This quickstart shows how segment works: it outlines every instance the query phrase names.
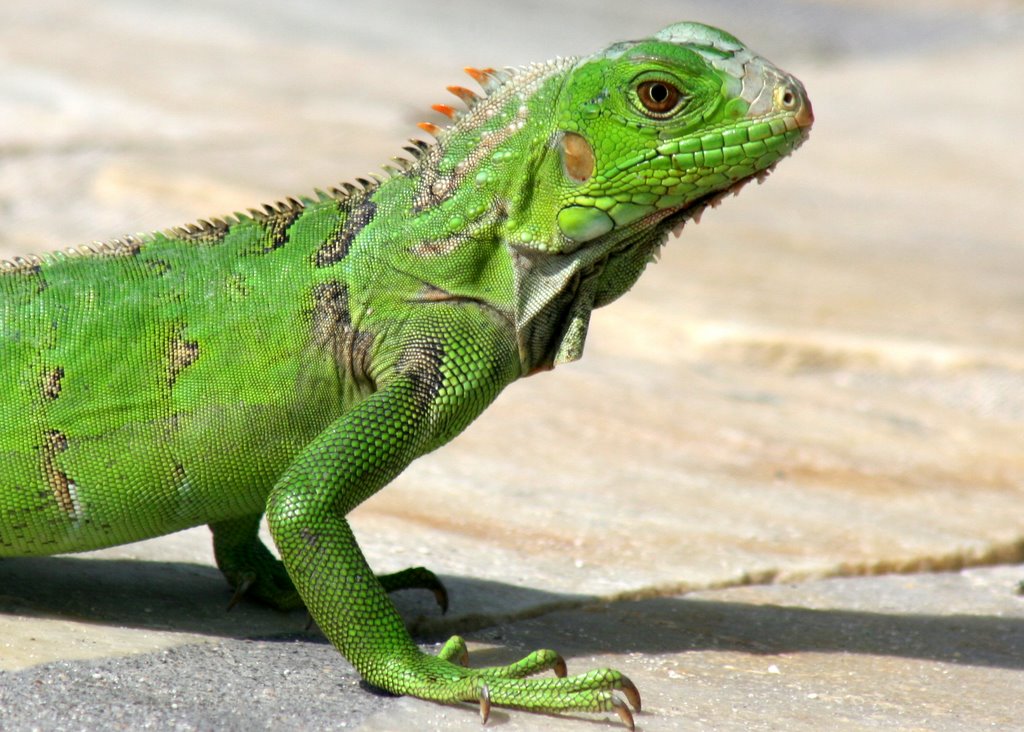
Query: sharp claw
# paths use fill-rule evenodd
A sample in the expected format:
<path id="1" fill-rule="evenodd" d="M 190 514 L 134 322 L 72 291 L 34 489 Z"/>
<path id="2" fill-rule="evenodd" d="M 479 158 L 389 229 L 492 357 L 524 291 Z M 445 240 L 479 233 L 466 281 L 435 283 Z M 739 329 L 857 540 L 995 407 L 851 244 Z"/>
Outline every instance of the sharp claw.
<path id="1" fill-rule="evenodd" d="M 255 582 L 255 577 L 251 576 L 246 576 L 239 583 L 235 589 L 235 591 L 226 609 L 228 612 L 239 603 L 243 598 L 245 594 Z"/>
<path id="2" fill-rule="evenodd" d="M 628 708 L 621 700 L 614 696 L 612 703 L 615 710 L 623 723 L 630 732 L 635 732 L 635 725 L 633 717 Z"/>
<path id="3" fill-rule="evenodd" d="M 625 695 L 629 703 L 638 714 L 641 710 L 641 698 L 637 687 L 627 678 L 623 676 L 620 682 L 622 691 Z"/>
<path id="4" fill-rule="evenodd" d="M 469 656 L 468 649 L 463 649 L 463 650 L 459 657 L 459 662 L 461 666 L 468 668 L 470 664 L 470 660 Z M 486 689 L 486 685 L 484 688 Z"/>
<path id="5" fill-rule="evenodd" d="M 440 587 L 433 590 L 433 594 L 442 614 L 443 615 L 447 613 L 449 606 L 447 591 L 442 585 Z"/>
<path id="6" fill-rule="evenodd" d="M 562 657 L 558 655 L 553 666 L 553 671 L 556 677 L 563 678 L 567 676 L 567 668 L 566 663 Z"/>
<path id="7" fill-rule="evenodd" d="M 482 724 L 486 724 L 489 718 L 491 707 L 490 697 L 488 688 L 486 684 L 481 687 L 479 704 L 480 702 L 480 713 Z"/>

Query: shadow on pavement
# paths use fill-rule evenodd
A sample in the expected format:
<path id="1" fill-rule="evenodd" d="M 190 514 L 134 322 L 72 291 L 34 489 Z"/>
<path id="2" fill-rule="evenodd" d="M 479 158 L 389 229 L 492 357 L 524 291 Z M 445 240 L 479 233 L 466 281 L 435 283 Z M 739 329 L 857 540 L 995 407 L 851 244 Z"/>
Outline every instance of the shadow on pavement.
<path id="1" fill-rule="evenodd" d="M 515 624 L 519 635 L 533 636 L 531 626 L 556 624 L 577 653 L 655 653 L 716 650 L 768 655 L 798 652 L 846 653 L 901 657 L 994 668 L 1024 669 L 1024 599 L 1020 616 L 951 614 L 811 608 L 791 605 L 735 602 L 679 597 L 605 603 L 591 597 L 551 593 L 480 580 L 446 576 L 454 610 L 442 619 L 427 592 L 402 592 L 394 597 L 420 637 L 436 641 L 448 635 Z M 245 602 L 229 613 L 225 610 L 231 592 L 213 567 L 182 563 L 59 557 L 12 558 L 0 562 L 0 612 L 13 614 L 235 638 L 293 636 L 307 625 L 305 612 L 282 613 Z M 898 582 L 888 582 L 881 606 L 915 606 L 901 596 Z M 866 592 L 878 593 L 878 585 L 894 577 L 843 581 L 865 583 Z M 483 611 L 459 615 L 460 600 Z M 509 597 L 522 612 L 508 613 Z M 557 639 L 549 637 L 541 643 L 554 646 Z M 862 606 L 871 602 L 867 595 L 856 603 Z M 964 593 L 971 592 L 970 583 L 963 582 Z"/>

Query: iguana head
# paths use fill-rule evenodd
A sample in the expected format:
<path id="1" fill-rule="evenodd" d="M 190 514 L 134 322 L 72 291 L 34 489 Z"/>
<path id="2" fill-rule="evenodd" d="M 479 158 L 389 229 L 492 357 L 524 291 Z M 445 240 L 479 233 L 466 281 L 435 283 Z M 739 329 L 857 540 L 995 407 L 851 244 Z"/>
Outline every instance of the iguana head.
<path id="1" fill-rule="evenodd" d="M 561 94 L 555 122 L 561 133 L 557 143 L 564 172 L 557 222 L 562 238 L 560 249 L 567 252 L 638 221 L 648 223 L 660 213 L 678 211 L 771 167 L 803 141 L 814 118 L 801 83 L 747 50 L 732 36 L 707 26 L 685 23 L 668 27 L 649 41 L 619 44 L 580 62 L 569 76 Z"/>
<path id="2" fill-rule="evenodd" d="M 762 176 L 806 139 L 814 117 L 802 83 L 752 52 L 733 36 L 702 24 L 682 23 L 667 27 L 651 39 L 616 44 L 599 53 L 576 61 L 564 74 L 558 91 L 545 101 L 551 108 L 539 170 L 529 181 L 528 200 L 511 210 L 506 238 L 517 254 L 517 323 L 524 362 L 538 368 L 579 358 L 591 310 L 613 300 L 630 288 L 669 232 L 752 178 Z"/>
<path id="3" fill-rule="evenodd" d="M 646 40 L 618 43 L 590 57 L 562 59 L 517 70 L 466 69 L 486 90 L 483 98 L 462 87 L 449 87 L 469 108 L 465 114 L 443 104 L 434 107 L 456 121 L 448 129 L 424 122 L 421 127 L 438 138 L 438 144 L 418 153 L 412 208 L 423 215 L 410 219 L 411 240 L 436 240 L 436 230 L 453 231 L 442 246 L 419 247 L 430 254 L 431 275 L 446 292 L 490 302 L 513 321 L 524 371 L 542 369 L 580 357 L 591 310 L 612 301 L 631 287 L 671 231 L 753 178 L 760 178 L 806 139 L 814 117 L 802 85 L 723 31 L 695 23 L 679 23 Z M 481 278 L 465 275 L 489 266 L 498 243 L 503 265 L 511 257 L 512 277 L 482 293 L 475 290 Z M 468 269 L 461 242 L 471 243 L 476 269 Z"/>

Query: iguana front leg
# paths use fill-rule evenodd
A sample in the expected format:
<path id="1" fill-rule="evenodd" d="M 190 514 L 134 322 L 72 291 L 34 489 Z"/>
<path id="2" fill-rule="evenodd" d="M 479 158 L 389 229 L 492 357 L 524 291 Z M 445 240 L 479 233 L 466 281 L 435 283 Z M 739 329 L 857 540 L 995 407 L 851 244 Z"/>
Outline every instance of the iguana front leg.
<path id="1" fill-rule="evenodd" d="M 324 431 L 293 462 L 269 497 L 267 513 L 271 532 L 297 589 L 324 633 L 369 683 L 395 693 L 448 702 L 464 701 L 479 702 L 485 715 L 490 703 L 543 711 L 607 711 L 624 708 L 612 692 L 623 688 L 637 707 L 640 702 L 631 683 L 616 671 L 604 670 L 569 678 L 528 679 L 522 678 L 551 668 L 564 673 L 564 663 L 554 651 L 538 651 L 507 667 L 469 669 L 455 662 L 466 655 L 462 639 L 452 638 L 438 657 L 422 653 L 411 637 L 377 577 L 372 573 L 345 519 L 346 513 L 387 483 L 419 455 L 446 442 L 475 418 L 506 384 L 519 375 L 520 367 L 514 341 L 474 305 L 442 308 L 447 315 L 465 327 L 455 328 L 453 322 L 416 325 L 415 332 L 425 334 L 405 346 L 393 376 Z"/>

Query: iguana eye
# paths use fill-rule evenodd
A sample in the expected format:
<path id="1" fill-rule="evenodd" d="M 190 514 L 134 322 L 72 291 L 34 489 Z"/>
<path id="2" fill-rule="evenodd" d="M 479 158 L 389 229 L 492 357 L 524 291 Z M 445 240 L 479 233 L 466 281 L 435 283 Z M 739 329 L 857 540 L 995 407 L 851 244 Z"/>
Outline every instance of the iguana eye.
<path id="1" fill-rule="evenodd" d="M 648 114 L 653 117 L 660 118 L 667 116 L 676 109 L 682 99 L 682 95 L 678 88 L 667 82 L 659 80 L 645 81 L 638 85 L 636 91 L 640 102 Z"/>

